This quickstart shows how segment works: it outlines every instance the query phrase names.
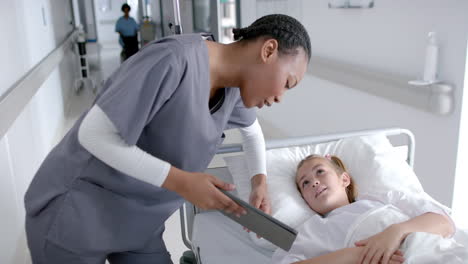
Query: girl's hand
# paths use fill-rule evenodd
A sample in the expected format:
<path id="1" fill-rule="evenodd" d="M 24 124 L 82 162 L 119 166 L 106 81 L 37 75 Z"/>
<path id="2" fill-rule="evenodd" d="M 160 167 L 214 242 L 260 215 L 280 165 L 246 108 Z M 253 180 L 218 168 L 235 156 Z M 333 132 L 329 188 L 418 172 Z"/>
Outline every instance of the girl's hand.
<path id="1" fill-rule="evenodd" d="M 390 257 L 388 261 L 388 264 L 400 264 L 404 263 L 405 259 L 404 260 L 403 254 L 400 250 L 396 250 Z M 359 256 L 360 258 L 360 254 L 366 249 L 364 248 L 360 248 L 362 249 L 360 253 L 359 252 Z M 384 262 L 378 262 L 380 264 Z M 361 262 L 356 262 L 359 263 Z"/>
<path id="2" fill-rule="evenodd" d="M 400 246 L 404 238 L 404 233 L 399 225 L 391 225 L 383 231 L 364 240 L 359 241 L 354 244 L 358 247 L 363 247 L 358 263 L 363 264 L 378 264 L 376 263 L 388 264 L 390 260 Z"/>
<path id="3" fill-rule="evenodd" d="M 390 257 L 390 261 L 389 259 L 388 264 L 400 264 L 404 263 L 405 259 L 404 260 L 403 253 L 399 250 L 398 250 Z M 378 262 L 381 263 L 383 262 Z"/>
<path id="4" fill-rule="evenodd" d="M 234 190 L 235 185 L 224 182 L 212 175 L 204 173 L 194 173 L 188 172 L 172 167 L 171 168 L 169 174 L 162 186 L 163 187 L 177 193 L 190 202 L 199 208 L 206 210 L 214 209 L 217 210 L 222 210 L 230 214 L 236 214 L 238 217 L 242 214 L 246 214 L 245 208 L 243 208 L 221 192 L 218 188 L 229 191 Z"/>
<path id="5" fill-rule="evenodd" d="M 346 248 L 342 249 L 326 254 L 322 255 L 309 259 L 297 262 L 294 262 L 294 264 L 321 264 L 326 263 L 343 264 L 358 263 L 358 258 L 359 260 L 360 255 L 364 249 L 363 247 L 355 247 L 351 248 Z M 402 255 L 403 255 L 401 251 L 397 250 L 391 257 L 388 264 L 402 264 L 405 260 Z"/>

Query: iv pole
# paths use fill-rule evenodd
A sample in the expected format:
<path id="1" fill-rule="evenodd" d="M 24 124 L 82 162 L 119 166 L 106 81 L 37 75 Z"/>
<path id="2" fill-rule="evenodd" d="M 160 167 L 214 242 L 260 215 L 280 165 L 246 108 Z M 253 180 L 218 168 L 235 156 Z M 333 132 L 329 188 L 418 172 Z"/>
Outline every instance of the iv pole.
<path id="1" fill-rule="evenodd" d="M 174 23 L 174 32 L 177 36 L 178 35 L 182 34 L 182 30 L 180 14 L 180 9 L 179 0 L 173 0 L 174 18 L 175 22 Z"/>
<path id="2" fill-rule="evenodd" d="M 174 25 L 173 23 L 174 29 L 174 34 L 179 35 L 183 33 L 182 31 L 181 18 L 180 13 L 180 9 L 179 0 L 173 0 L 174 18 Z M 215 38 L 213 34 L 211 33 L 201 33 L 202 37 L 209 40 L 215 41 Z"/>
<path id="3" fill-rule="evenodd" d="M 185 217 L 192 217 L 196 213 L 198 209 L 193 205 L 186 202 L 179 209 L 180 213 L 181 229 L 183 241 L 187 248 L 192 249 L 192 245 L 191 241 L 189 237 L 192 232 L 191 228 L 188 223 L 190 221 Z M 174 16 L 174 34 L 178 35 L 182 34 L 182 27 L 181 25 L 179 0 L 173 0 Z M 215 40 L 213 34 L 207 33 L 202 33 L 202 37 L 213 41 Z M 197 263 L 201 263 L 199 252 L 193 250 L 194 258 L 198 260 Z"/>

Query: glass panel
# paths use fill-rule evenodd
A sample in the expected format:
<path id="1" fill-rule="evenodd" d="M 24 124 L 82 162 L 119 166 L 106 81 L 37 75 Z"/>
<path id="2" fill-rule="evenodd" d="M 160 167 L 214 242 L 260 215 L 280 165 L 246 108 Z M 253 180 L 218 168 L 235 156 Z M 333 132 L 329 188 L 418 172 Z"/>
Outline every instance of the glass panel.
<path id="1" fill-rule="evenodd" d="M 210 19 L 210 0 L 194 0 L 193 3 L 193 9 L 194 31 L 197 32 L 211 32 Z"/>
<path id="2" fill-rule="evenodd" d="M 236 10 L 237 1 L 235 0 L 220 0 L 220 10 L 221 14 L 220 15 L 221 21 L 220 25 L 221 29 L 220 43 L 230 43 L 234 41 L 232 30 L 233 28 L 237 27 L 237 23 Z"/>

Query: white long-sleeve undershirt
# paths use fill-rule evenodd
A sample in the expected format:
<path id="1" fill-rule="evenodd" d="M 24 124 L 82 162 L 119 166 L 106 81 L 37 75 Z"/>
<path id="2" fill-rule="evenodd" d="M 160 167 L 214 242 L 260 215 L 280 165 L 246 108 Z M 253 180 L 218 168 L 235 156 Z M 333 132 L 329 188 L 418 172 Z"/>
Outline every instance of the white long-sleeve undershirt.
<path id="1" fill-rule="evenodd" d="M 247 176 L 251 177 L 259 174 L 265 174 L 265 176 L 267 172 L 266 165 L 266 161 L 265 142 L 263 133 L 260 125 L 257 118 L 254 123 L 250 126 L 239 129 L 241 133 L 243 140 L 243 149 L 247 163 L 250 175 Z"/>
<path id="2" fill-rule="evenodd" d="M 108 165 L 128 175 L 143 181 L 157 186 L 161 186 L 169 173 L 170 168 L 170 164 L 158 158 L 152 156 L 135 145 L 128 145 L 123 139 L 115 126 L 105 113 L 98 105 L 94 105 L 83 120 L 78 131 L 78 139 L 81 145 L 93 155 Z"/>
<path id="3" fill-rule="evenodd" d="M 119 134 L 118 130 L 102 109 L 98 105 L 94 105 L 84 118 L 80 126 L 78 133 L 78 139 L 80 144 L 93 155 L 108 165 L 128 175 L 153 185 L 157 186 L 161 186 L 167 177 L 171 166 L 169 163 L 151 155 L 141 149 L 135 145 L 128 145 Z M 257 120 L 251 126 L 240 129 L 243 140 L 243 146 L 247 161 L 250 173 L 249 177 L 259 174 L 266 174 L 265 144 L 261 128 Z"/>

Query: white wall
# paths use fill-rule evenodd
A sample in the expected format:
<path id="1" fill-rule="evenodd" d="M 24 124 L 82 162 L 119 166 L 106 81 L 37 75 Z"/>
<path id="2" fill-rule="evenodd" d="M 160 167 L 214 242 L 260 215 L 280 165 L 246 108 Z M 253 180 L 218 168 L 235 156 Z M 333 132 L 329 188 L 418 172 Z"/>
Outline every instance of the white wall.
<path id="1" fill-rule="evenodd" d="M 427 32 L 434 31 L 438 33 L 441 47 L 440 54 L 440 78 L 455 85 L 455 112 L 448 116 L 437 116 L 409 107 L 309 76 L 305 77 L 298 87 L 287 93 L 282 103 L 269 109 L 258 111 L 260 116 L 282 130 L 290 136 L 311 135 L 342 131 L 389 127 L 401 127 L 411 129 L 416 135 L 416 151 L 415 170 L 427 192 L 443 203 L 450 206 L 452 202 L 454 183 L 461 99 L 463 86 L 468 26 L 468 17 L 466 13 L 468 2 L 453 0 L 442 1 L 432 0 L 416 0 L 412 1 L 396 0 L 377 0 L 373 9 L 328 9 L 326 1 L 307 1 L 289 0 L 293 3 L 302 2 L 302 13 L 297 17 L 306 27 L 311 38 L 313 54 L 388 72 L 418 77 L 423 67 Z M 243 16 L 243 25 L 248 25 L 255 18 Z M 244 1 L 250 10 L 252 15 L 252 2 Z M 257 10 L 256 14 L 266 14 L 265 10 Z M 314 63 L 312 59 L 310 66 L 313 71 Z"/>
<path id="2" fill-rule="evenodd" d="M 0 96 L 5 92 L 16 79 L 20 77 L 21 73 L 26 71 L 27 67 L 25 62 L 28 55 L 28 51 L 24 50 L 25 36 L 24 28 L 21 26 L 23 23 L 19 16 L 16 16 L 16 10 L 21 3 L 17 1 L 9 1 L 4 4 L 5 8 L 0 9 L 0 16 L 3 20 L 8 21 L 10 25 L 2 28 L 1 34 L 5 36 L 15 36 L 15 37 L 6 41 L 1 41 L 0 43 L 2 58 L 2 63 L 0 63 L 0 74 L 1 78 L 0 87 Z M 23 48 L 21 52 L 9 52 L 12 50 L 19 49 Z"/>
<path id="3" fill-rule="evenodd" d="M 11 127 L 6 136 L 0 139 L 0 209 L 2 213 L 2 218 L 0 226 L 0 263 L 9 263 L 18 264 L 29 263 L 24 231 L 24 211 L 23 200 L 24 194 L 35 172 L 47 153 L 56 142 L 57 136 L 62 129 L 65 117 L 65 101 L 70 96 L 75 69 L 77 62 L 75 56 L 67 56 L 41 87 Z M 0 21 L 9 26 L 1 30 L 8 30 L 2 36 L 9 36 L 8 41 L 0 41 L 0 75 L 1 79 L 0 93 L 6 90 L 18 79 L 63 41 L 73 27 L 70 23 L 72 18 L 71 13 L 70 1 L 54 0 L 23 0 L 19 1 L 4 1 L 4 5 L 0 12 Z"/>
<path id="4" fill-rule="evenodd" d="M 466 203 L 468 200 L 468 194 L 467 190 L 468 182 L 468 163 L 466 162 L 468 159 L 468 94 L 465 93 L 462 100 L 461 119 L 459 133 L 459 142 L 457 159 L 455 185 L 454 190 L 453 211 L 453 216 L 462 228 L 468 229 L 468 212 Z M 468 84 L 468 55 L 467 57 L 467 66 L 465 66 L 465 88 Z"/>

